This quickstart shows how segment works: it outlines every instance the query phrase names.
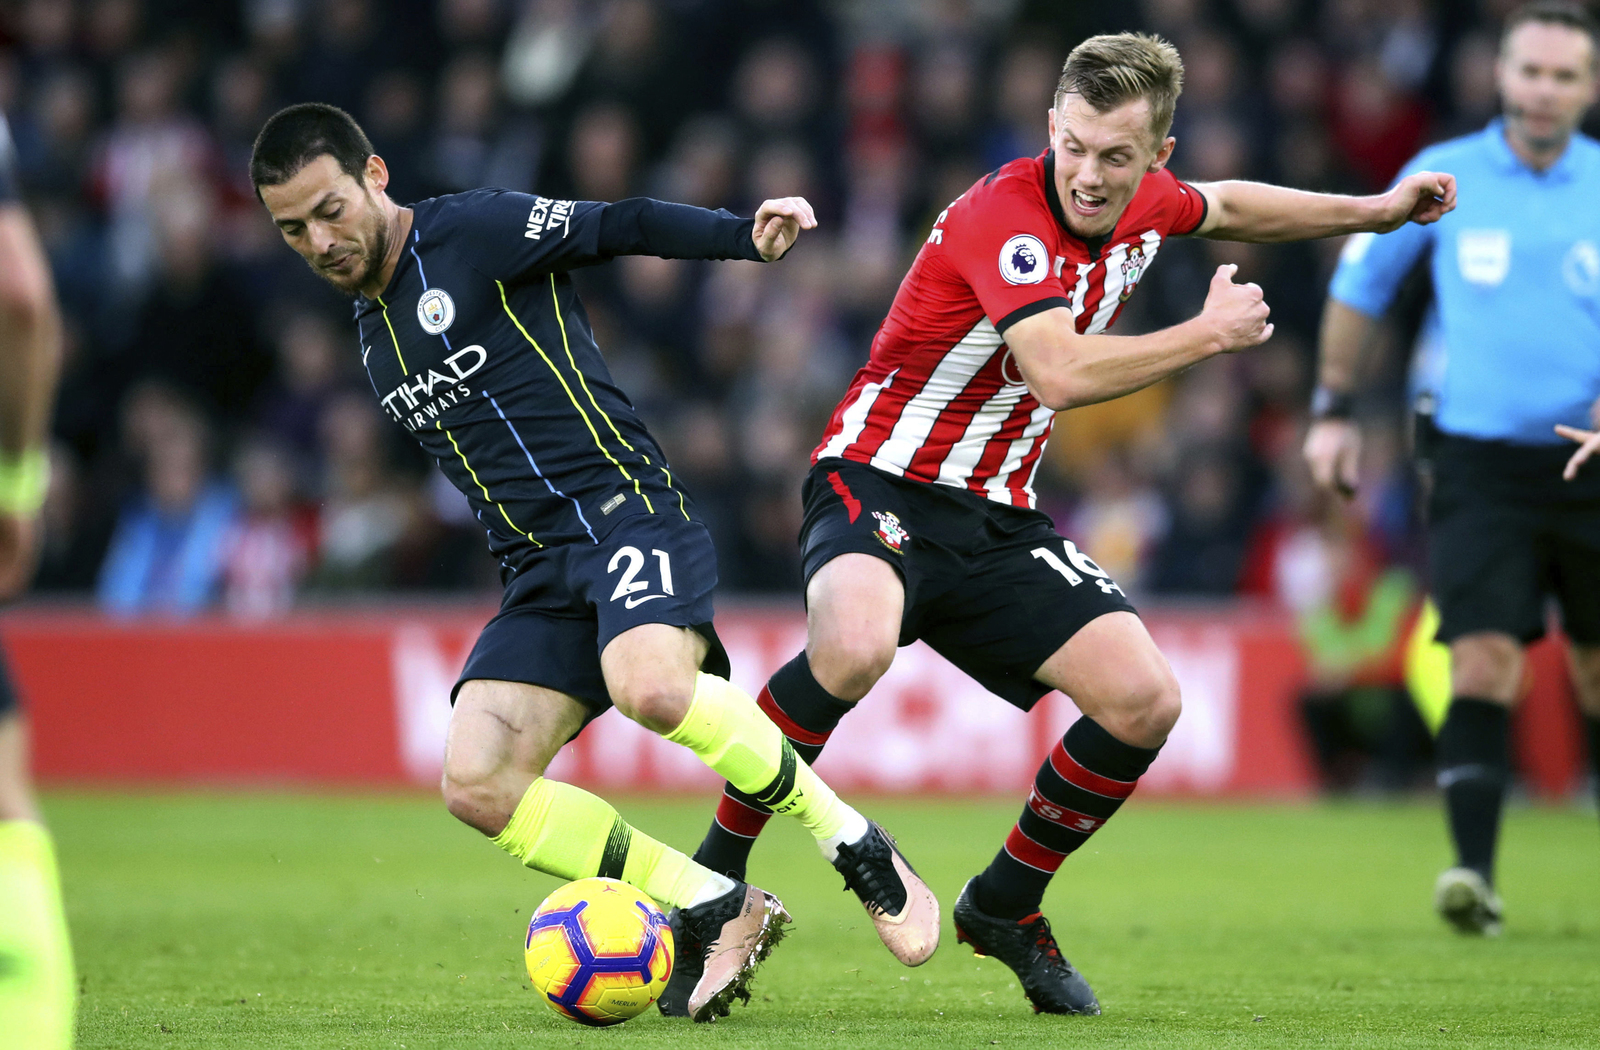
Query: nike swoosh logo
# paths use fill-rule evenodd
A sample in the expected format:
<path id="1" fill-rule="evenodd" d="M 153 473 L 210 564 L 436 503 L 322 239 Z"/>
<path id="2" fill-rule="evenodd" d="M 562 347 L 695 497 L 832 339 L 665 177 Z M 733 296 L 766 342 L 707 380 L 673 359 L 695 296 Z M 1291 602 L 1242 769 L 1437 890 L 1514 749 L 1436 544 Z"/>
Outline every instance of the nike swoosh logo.
<path id="1" fill-rule="evenodd" d="M 664 594 L 655 594 L 637 598 L 630 597 L 625 600 L 625 607 L 630 610 L 647 601 L 667 596 Z"/>

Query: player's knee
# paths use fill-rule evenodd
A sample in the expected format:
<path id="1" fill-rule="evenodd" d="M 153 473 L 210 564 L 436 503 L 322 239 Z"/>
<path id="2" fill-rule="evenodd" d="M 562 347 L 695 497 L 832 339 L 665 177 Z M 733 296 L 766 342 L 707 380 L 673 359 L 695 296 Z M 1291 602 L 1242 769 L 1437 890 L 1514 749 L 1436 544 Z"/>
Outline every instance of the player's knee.
<path id="1" fill-rule="evenodd" d="M 1456 639 L 1451 645 L 1451 663 L 1452 691 L 1454 695 L 1484 698 L 1504 702 L 1513 701 L 1521 684 L 1523 668 L 1523 655 L 1520 643 L 1510 636 L 1494 632 L 1483 632 Z"/>
<path id="2" fill-rule="evenodd" d="M 613 705 L 629 719 L 659 734 L 669 733 L 680 725 L 687 713 L 692 699 L 692 684 L 687 688 L 681 683 L 662 679 L 636 679 L 612 690 Z"/>
<path id="3" fill-rule="evenodd" d="M 1581 708 L 1590 718 L 1600 717 L 1600 647 L 1592 645 L 1574 646 L 1571 652 L 1571 666 L 1573 686 Z"/>
<path id="4" fill-rule="evenodd" d="M 517 787 L 521 781 L 508 775 L 510 771 L 454 759 L 447 755 L 441 779 L 441 793 L 447 809 L 457 819 L 489 836 L 498 835 L 508 822 L 520 799 Z"/>
<path id="5" fill-rule="evenodd" d="M 1125 742 L 1139 747 L 1154 748 L 1163 744 L 1177 722 L 1182 710 L 1181 693 L 1177 680 L 1163 660 L 1128 683 L 1123 702 L 1117 706 L 1106 729 Z"/>
<path id="6" fill-rule="evenodd" d="M 808 662 L 813 676 L 821 687 L 834 697 L 851 702 L 861 699 L 888 670 L 893 661 L 896 649 L 893 639 L 884 639 L 865 633 L 836 636 L 808 650 Z"/>

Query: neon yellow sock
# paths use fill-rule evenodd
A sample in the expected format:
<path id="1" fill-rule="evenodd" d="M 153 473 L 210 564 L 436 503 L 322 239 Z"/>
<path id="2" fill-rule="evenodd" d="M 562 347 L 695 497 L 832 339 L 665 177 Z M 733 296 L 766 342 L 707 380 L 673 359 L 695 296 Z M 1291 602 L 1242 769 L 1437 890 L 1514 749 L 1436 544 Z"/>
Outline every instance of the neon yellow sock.
<path id="1" fill-rule="evenodd" d="M 751 697 L 728 681 L 701 672 L 690 708 L 682 723 L 664 738 L 684 745 L 738 789 L 749 794 L 775 812 L 794 815 L 819 841 L 835 837 L 848 825 L 862 822 L 858 814 L 841 800 L 794 752 L 791 744 Z"/>
<path id="2" fill-rule="evenodd" d="M 570 880 L 597 876 L 621 879 L 665 905 L 687 907 L 711 890 L 724 891 L 732 882 L 692 861 L 689 857 L 632 828 L 605 800 L 572 785 L 539 778 L 530 786 L 504 830 L 492 841 L 530 868 Z"/>
<path id="3" fill-rule="evenodd" d="M 44 1050 L 63 1050 L 71 1046 L 76 999 L 72 960 L 53 848 L 47 830 L 35 821 L 0 821 L 0 1044 Z"/>

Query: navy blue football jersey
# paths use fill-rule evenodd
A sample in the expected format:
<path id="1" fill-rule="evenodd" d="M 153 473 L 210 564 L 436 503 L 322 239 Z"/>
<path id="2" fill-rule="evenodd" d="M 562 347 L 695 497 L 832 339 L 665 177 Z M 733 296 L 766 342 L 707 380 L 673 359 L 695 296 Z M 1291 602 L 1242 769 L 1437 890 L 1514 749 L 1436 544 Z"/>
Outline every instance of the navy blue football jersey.
<path id="1" fill-rule="evenodd" d="M 415 437 L 469 500 L 503 566 L 515 572 L 531 552 L 550 545 L 600 542 L 619 521 L 639 514 L 669 514 L 694 520 L 693 505 L 623 391 L 613 383 L 567 271 L 624 254 L 652 254 L 669 258 L 760 259 L 751 237 L 752 219 L 638 198 L 612 204 L 564 201 L 487 188 L 428 200 L 413 205 L 413 225 L 392 278 L 378 299 L 357 298 L 355 309 L 363 362 L 383 410 Z"/>

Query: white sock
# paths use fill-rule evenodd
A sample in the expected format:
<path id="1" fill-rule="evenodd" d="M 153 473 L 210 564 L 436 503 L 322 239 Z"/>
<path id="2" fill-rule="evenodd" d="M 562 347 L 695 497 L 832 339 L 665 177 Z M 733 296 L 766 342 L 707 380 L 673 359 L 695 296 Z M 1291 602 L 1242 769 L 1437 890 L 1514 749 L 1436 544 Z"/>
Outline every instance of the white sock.
<path id="1" fill-rule="evenodd" d="M 817 840 L 822 853 L 831 862 L 836 861 L 840 845 L 858 843 L 868 833 L 869 825 L 865 818 L 852 808 L 846 807 L 850 812 L 845 824 L 835 836 Z"/>
<path id="2" fill-rule="evenodd" d="M 725 895 L 735 889 L 736 883 L 726 876 L 715 872 L 710 872 L 711 877 L 700 889 L 689 903 L 689 907 L 697 906 Z"/>

